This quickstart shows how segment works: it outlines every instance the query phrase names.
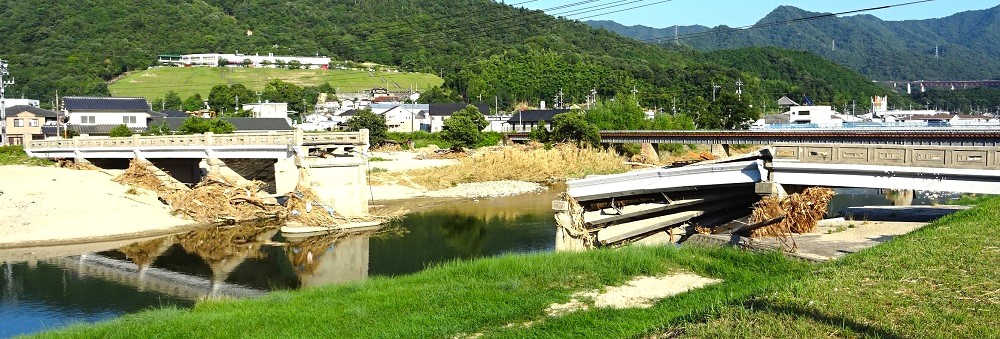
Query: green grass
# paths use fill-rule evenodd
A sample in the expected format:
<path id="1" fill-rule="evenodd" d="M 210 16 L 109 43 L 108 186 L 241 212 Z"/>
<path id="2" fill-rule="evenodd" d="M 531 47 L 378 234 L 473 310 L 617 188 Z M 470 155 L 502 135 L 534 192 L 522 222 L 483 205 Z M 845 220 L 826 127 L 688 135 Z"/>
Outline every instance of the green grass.
<path id="1" fill-rule="evenodd" d="M 263 68 L 188 67 L 160 67 L 132 73 L 109 85 L 109 90 L 113 96 L 144 97 L 151 101 L 157 98 L 162 98 L 170 90 L 177 92 L 182 99 L 199 92 L 206 99 L 211 87 L 221 84 L 227 85 L 242 84 L 255 91 L 260 91 L 272 80 L 279 79 L 302 86 L 318 85 L 328 82 L 341 93 L 350 93 L 380 87 L 386 87 L 391 90 L 407 90 L 411 87 L 423 89 L 442 84 L 443 80 L 433 74 L 417 73 L 397 73 L 375 72 L 373 76 L 366 71 L 354 70 L 298 70 Z M 240 98 L 244 102 L 254 102 L 256 98 Z"/>
<path id="2" fill-rule="evenodd" d="M 673 325 L 674 330 L 684 329 L 685 335 L 695 337 L 795 337 L 808 338 L 831 337 L 935 338 L 997 338 L 1000 333 L 1000 272 L 995 265 L 1000 249 L 994 234 L 998 230 L 996 220 L 1000 219 L 1000 199 L 994 197 L 982 201 L 977 207 L 942 218 L 929 226 L 881 245 L 847 257 L 841 261 L 821 266 L 807 278 L 750 299 L 744 303 L 719 310 L 719 315 L 706 321 Z"/>
<path id="3" fill-rule="evenodd" d="M 509 337 L 536 336 L 564 337 L 568 335 L 619 336 L 643 333 L 661 323 L 705 312 L 748 297 L 775 283 L 787 283 L 789 278 L 806 273 L 806 264 L 789 261 L 777 254 L 757 255 L 726 249 L 677 249 L 660 247 L 592 251 L 584 253 L 555 253 L 528 255 L 513 255 L 467 262 L 451 262 L 411 275 L 394 278 L 377 277 L 362 282 L 290 292 L 277 292 L 255 300 L 201 302 L 192 310 L 169 309 L 143 312 L 92 326 L 86 325 L 45 333 L 44 337 L 338 337 L 342 338 L 371 337 L 439 338 L 481 332 L 489 336 Z M 658 275 L 683 270 L 726 280 L 703 289 L 698 293 L 669 298 L 650 310 L 597 310 L 547 319 L 543 310 L 551 303 L 566 302 L 574 292 L 622 283 L 637 275 Z M 505 326 L 540 320 L 529 332 Z"/>
<path id="4" fill-rule="evenodd" d="M 202 301 L 193 310 L 171 309 L 148 311 L 93 325 L 82 325 L 41 334 L 45 337 L 374 337 L 443 338 L 481 334 L 487 338 L 613 338 L 681 334 L 692 337 L 789 337 L 802 338 L 835 337 L 996 337 L 1000 299 L 1000 278 L 994 262 L 1000 251 L 993 237 L 1000 212 L 1000 198 L 991 198 L 972 209 L 949 216 L 925 228 L 832 263 L 812 266 L 772 253 L 755 254 L 730 249 L 680 248 L 665 247 L 608 249 L 585 252 L 518 255 L 443 264 L 415 274 L 393 278 L 377 277 L 361 282 L 289 292 L 276 292 L 256 300 Z M 665 299 L 648 309 L 591 309 L 553 318 L 543 314 L 549 304 L 567 302 L 574 292 L 618 285 L 638 275 L 659 275 L 686 270 L 724 282 Z"/>
<path id="5" fill-rule="evenodd" d="M 52 165 L 52 162 L 44 159 L 31 157 L 26 154 L 22 146 L 0 146 L 0 166 L 7 165 L 18 165 L 41 166 L 48 166 Z"/>

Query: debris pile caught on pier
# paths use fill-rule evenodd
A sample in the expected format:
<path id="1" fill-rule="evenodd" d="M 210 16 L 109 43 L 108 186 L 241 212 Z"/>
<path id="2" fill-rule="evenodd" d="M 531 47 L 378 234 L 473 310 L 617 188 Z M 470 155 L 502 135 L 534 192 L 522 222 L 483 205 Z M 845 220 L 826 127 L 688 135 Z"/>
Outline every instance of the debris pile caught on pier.
<path id="1" fill-rule="evenodd" d="M 115 179 L 116 182 L 155 192 L 166 203 L 171 206 L 172 212 L 201 223 L 236 223 L 255 220 L 269 219 L 293 221 L 308 226 L 335 226 L 362 221 L 383 220 L 377 217 L 345 218 L 326 205 L 308 185 L 308 176 L 303 172 L 295 191 L 288 194 L 283 204 L 279 204 L 279 199 L 268 196 L 263 190 L 265 183 L 259 181 L 237 180 L 211 172 L 192 188 L 185 186 L 148 164 L 143 164 L 141 160 L 133 160 L 128 169 Z"/>
<path id="2" fill-rule="evenodd" d="M 764 197 L 760 202 L 756 203 L 750 219 L 750 223 L 758 223 L 783 217 L 780 221 L 749 231 L 752 238 L 768 237 L 784 237 L 793 234 L 799 234 L 808 233 L 814 230 L 818 221 L 823 219 L 826 214 L 828 204 L 835 193 L 832 189 L 819 187 L 806 188 L 802 193 L 793 194 L 783 198 L 772 196 Z"/>

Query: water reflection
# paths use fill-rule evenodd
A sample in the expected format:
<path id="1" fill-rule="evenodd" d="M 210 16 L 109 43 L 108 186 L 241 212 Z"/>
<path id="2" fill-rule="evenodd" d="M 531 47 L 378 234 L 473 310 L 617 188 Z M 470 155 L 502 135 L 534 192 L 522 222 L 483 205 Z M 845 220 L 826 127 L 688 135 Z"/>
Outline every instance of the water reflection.
<path id="1" fill-rule="evenodd" d="M 188 307 L 200 299 L 226 297 L 253 297 L 270 291 L 311 287 L 362 280 L 371 276 L 408 274 L 438 263 L 515 252 L 547 251 L 553 248 L 554 221 L 549 206 L 555 193 L 454 203 L 426 212 L 412 214 L 392 224 L 391 232 L 345 232 L 306 236 L 282 235 L 274 225 L 243 225 L 203 229 L 182 234 L 137 241 L 12 250 L 0 250 L 0 293 L 0 337 L 34 332 L 72 322 L 101 320 L 144 309 L 166 306 Z"/>

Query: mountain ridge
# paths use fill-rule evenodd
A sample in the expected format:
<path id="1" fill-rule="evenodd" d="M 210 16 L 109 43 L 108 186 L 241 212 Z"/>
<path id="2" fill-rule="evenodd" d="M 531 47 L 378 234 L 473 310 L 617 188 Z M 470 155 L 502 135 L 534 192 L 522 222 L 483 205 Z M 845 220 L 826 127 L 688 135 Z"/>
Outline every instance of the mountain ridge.
<path id="1" fill-rule="evenodd" d="M 790 24 L 727 32 L 728 26 L 713 27 L 694 37 L 683 39 L 682 43 L 701 51 L 751 47 L 771 46 L 812 52 L 878 80 L 977 80 L 997 78 L 1000 72 L 1000 5 L 992 8 L 956 13 L 945 17 L 919 20 L 886 21 L 869 14 L 808 20 Z M 673 43 L 673 27 L 659 29 L 642 26 L 622 26 L 606 22 L 586 22 L 593 27 L 604 28 L 622 35 L 641 40 L 651 40 L 657 34 L 664 37 L 663 43 Z M 758 21 L 756 25 L 780 22 L 824 14 L 805 10 L 792 6 L 779 6 Z"/>

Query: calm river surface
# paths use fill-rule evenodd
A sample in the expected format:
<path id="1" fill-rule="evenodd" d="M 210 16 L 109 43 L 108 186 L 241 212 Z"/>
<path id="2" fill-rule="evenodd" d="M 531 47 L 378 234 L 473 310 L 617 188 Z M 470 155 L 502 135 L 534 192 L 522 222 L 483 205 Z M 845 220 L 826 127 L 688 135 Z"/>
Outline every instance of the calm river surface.
<path id="1" fill-rule="evenodd" d="M 254 296 L 274 290 L 292 289 L 361 280 L 371 276 L 389 276 L 413 273 L 438 263 L 511 253 L 550 251 L 554 248 L 555 225 L 550 206 L 557 192 L 552 191 L 515 197 L 456 202 L 407 216 L 393 225 L 396 231 L 302 238 L 284 238 L 275 228 L 239 227 L 198 231 L 130 244 L 126 242 L 78 252 L 72 248 L 34 253 L 0 253 L 0 337 L 31 333 L 78 322 L 95 322 L 146 309 L 167 306 L 190 307 L 199 299 L 222 296 Z"/>
<path id="2" fill-rule="evenodd" d="M 274 290 L 284 290 L 361 280 L 371 276 L 389 276 L 413 273 L 438 263 L 511 253 L 550 251 L 554 248 L 554 223 L 550 205 L 558 190 L 515 197 L 458 202 L 409 215 L 396 223 L 391 232 L 350 234 L 301 238 L 285 238 L 274 227 L 238 227 L 210 229 L 132 243 L 126 242 L 30 251 L 0 250 L 0 337 L 31 333 L 79 322 L 95 322 L 146 309 L 168 306 L 186 308 L 203 298 L 258 295 Z M 850 206 L 890 204 L 879 190 L 841 190 L 831 203 L 831 212 Z M 914 204 L 927 204 L 933 202 L 925 194 L 917 193 Z"/>

